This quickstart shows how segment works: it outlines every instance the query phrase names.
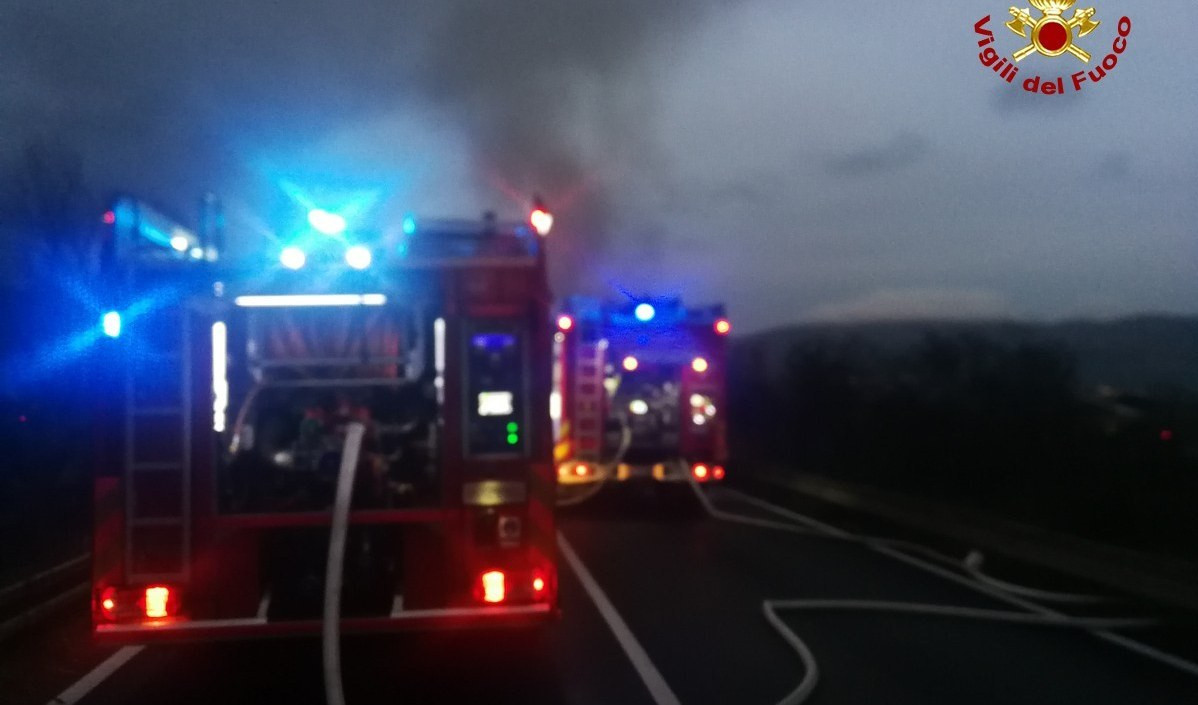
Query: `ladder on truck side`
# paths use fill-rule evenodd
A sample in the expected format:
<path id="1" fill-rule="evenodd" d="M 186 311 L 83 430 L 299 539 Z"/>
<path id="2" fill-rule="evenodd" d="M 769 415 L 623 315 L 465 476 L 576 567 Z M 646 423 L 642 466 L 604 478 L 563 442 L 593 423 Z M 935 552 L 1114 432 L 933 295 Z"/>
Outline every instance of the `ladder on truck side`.
<path id="1" fill-rule="evenodd" d="M 605 340 L 594 342 L 580 341 L 576 347 L 573 391 L 574 401 L 574 457 L 580 460 L 598 463 L 601 457 L 604 432 L 604 420 L 605 390 L 603 385 Z"/>
<path id="2" fill-rule="evenodd" d="M 141 313 L 130 321 L 126 344 L 124 424 L 125 578 L 128 584 L 185 581 L 189 579 L 191 531 L 191 336 L 189 316 L 183 301 Z"/>

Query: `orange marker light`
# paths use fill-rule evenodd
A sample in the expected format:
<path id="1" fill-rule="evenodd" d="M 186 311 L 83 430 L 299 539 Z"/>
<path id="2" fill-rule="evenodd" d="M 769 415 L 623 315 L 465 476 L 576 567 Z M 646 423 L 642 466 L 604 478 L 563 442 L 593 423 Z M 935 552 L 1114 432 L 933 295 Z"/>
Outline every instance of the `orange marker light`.
<path id="1" fill-rule="evenodd" d="M 502 602 L 505 598 L 505 576 L 502 571 L 494 570 L 482 574 L 481 579 L 483 591 L 483 601 L 490 603 L 497 603 Z"/>
<path id="2" fill-rule="evenodd" d="M 169 588 L 162 586 L 146 587 L 145 594 L 145 616 L 148 618 L 163 618 L 168 616 L 168 603 L 170 599 L 170 592 Z"/>
<path id="3" fill-rule="evenodd" d="M 529 222 L 540 236 L 547 236 L 552 227 L 554 219 L 552 214 L 548 211 L 539 207 L 530 212 Z"/>
<path id="4" fill-rule="evenodd" d="M 112 587 L 108 587 L 101 593 L 100 598 L 99 605 L 101 609 L 102 616 L 106 619 L 113 620 L 116 616 L 116 590 Z"/>
<path id="5" fill-rule="evenodd" d="M 720 335 L 727 335 L 731 329 L 731 323 L 726 319 L 721 318 L 721 319 L 716 320 L 713 326 L 715 332 Z"/>
<path id="6" fill-rule="evenodd" d="M 574 473 L 578 476 L 583 476 L 587 475 L 588 471 L 588 467 L 584 464 L 577 464 L 574 468 Z"/>

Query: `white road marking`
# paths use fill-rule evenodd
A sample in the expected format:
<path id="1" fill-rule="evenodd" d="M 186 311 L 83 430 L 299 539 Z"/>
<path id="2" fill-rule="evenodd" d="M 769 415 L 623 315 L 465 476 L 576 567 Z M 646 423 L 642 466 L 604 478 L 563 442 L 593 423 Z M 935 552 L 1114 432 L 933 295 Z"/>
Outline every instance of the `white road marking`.
<path id="1" fill-rule="evenodd" d="M 46 705 L 73 705 L 85 697 L 95 688 L 144 649 L 144 646 L 126 646 L 119 650 L 55 698 L 49 701 Z"/>
<path id="2" fill-rule="evenodd" d="M 659 705 L 680 705 L 680 702 L 629 628 L 591 574 L 569 544 L 563 534 L 559 531 L 557 537 L 559 550 L 582 585 L 616 638 L 649 691 L 652 698 Z"/>

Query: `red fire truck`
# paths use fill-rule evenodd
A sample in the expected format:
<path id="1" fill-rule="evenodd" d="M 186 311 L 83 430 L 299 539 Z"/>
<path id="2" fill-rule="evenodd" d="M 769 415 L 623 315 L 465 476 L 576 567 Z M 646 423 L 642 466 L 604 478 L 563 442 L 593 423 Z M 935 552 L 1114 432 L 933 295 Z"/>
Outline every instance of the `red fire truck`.
<path id="1" fill-rule="evenodd" d="M 582 499 L 605 482 L 642 482 L 656 486 L 689 481 L 708 482 L 724 480 L 726 455 L 725 392 L 726 337 L 732 328 L 721 305 L 687 309 L 678 298 L 635 298 L 613 303 L 584 298 L 566 299 L 556 319 L 551 415 L 555 433 L 555 458 L 563 504 Z"/>
<path id="2" fill-rule="evenodd" d="M 104 643 L 319 633 L 334 491 L 352 434 L 358 436 L 341 580 L 341 630 L 386 631 L 421 627 L 530 626 L 557 615 L 554 476 L 550 417 L 551 321 L 544 249 L 547 212 L 536 210 L 530 223 L 404 221 L 380 235 L 355 232 L 350 216 L 312 208 L 307 227 L 271 255 L 232 263 L 207 227 L 196 234 L 132 198 L 120 198 L 103 217 L 110 228 L 105 250 L 113 307 L 102 319 L 105 361 L 95 371 L 107 426 L 97 434 L 93 592 L 94 635 Z"/>

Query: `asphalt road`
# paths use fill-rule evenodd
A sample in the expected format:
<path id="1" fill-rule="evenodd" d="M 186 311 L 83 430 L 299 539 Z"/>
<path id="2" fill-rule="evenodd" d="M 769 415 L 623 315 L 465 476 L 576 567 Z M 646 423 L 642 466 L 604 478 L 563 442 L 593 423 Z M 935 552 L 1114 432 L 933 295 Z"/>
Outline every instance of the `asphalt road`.
<path id="1" fill-rule="evenodd" d="M 346 639 L 342 650 L 348 703 L 664 703 L 671 694 L 681 703 L 775 704 L 801 681 L 804 671 L 797 654 L 762 617 L 762 600 L 795 598 L 893 600 L 998 609 L 1011 607 L 925 570 L 852 543 L 715 520 L 693 505 L 661 507 L 636 497 L 609 495 L 562 515 L 561 533 L 645 655 L 636 664 L 576 574 L 563 563 L 561 578 L 562 621 L 544 634 L 436 633 Z M 1198 678 L 1070 628 L 984 623 L 944 617 L 844 612 L 786 612 L 783 621 L 811 647 L 821 674 L 810 703 L 1198 703 Z M 89 691 L 81 703 L 323 703 L 319 642 L 306 639 L 147 647 Z M 90 646 L 84 604 L 0 644 L 0 703 L 43 705 L 76 683 L 117 650 Z M 772 515 L 729 493 L 716 489 L 710 495 L 721 509 L 759 518 Z M 1198 629 L 1173 627 L 1145 638 L 1198 645 Z M 646 671 L 659 674 L 666 689 L 653 695 L 643 678 Z"/>

